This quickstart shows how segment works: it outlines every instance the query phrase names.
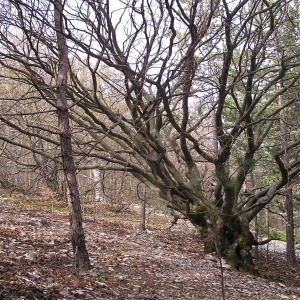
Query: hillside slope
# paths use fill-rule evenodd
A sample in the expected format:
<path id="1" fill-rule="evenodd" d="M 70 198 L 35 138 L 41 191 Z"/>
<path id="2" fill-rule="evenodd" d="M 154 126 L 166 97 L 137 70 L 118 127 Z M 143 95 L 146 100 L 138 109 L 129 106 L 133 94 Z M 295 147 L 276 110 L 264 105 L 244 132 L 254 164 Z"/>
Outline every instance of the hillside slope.
<path id="1" fill-rule="evenodd" d="M 87 242 L 93 268 L 90 272 L 80 273 L 73 269 L 71 247 L 68 242 L 68 219 L 67 212 L 59 206 L 51 212 L 51 203 L 44 200 L 31 201 L 30 199 L 2 197 L 0 201 L 0 253 L 2 258 L 0 262 L 0 299 L 109 299 L 113 300 L 124 299 L 159 299 L 163 300 L 174 299 L 222 299 L 221 272 L 218 261 L 214 256 L 204 256 L 201 241 L 190 226 L 184 223 L 174 226 L 169 230 L 170 224 L 162 217 L 152 216 L 152 221 L 145 232 L 140 230 L 137 211 L 129 208 L 117 213 L 107 205 L 98 203 L 96 208 L 84 208 L 87 212 L 84 217 Z M 258 264 L 265 277 L 280 281 L 274 281 L 238 272 L 223 264 L 224 278 L 224 291 L 227 299 L 300 299 L 300 288 L 299 265 L 293 269 L 287 269 L 283 260 L 277 256 L 273 269 L 268 269 L 262 256 Z"/>

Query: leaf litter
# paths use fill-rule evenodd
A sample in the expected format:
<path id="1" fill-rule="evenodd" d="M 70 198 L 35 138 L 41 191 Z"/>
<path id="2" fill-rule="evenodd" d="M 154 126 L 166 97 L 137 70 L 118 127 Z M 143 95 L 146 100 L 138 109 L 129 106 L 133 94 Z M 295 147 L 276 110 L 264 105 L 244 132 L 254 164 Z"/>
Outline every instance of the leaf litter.
<path id="1" fill-rule="evenodd" d="M 222 299 L 221 274 L 219 261 L 214 255 L 204 255 L 202 241 L 193 228 L 183 221 L 170 229 L 170 223 L 162 222 L 149 222 L 146 231 L 139 230 L 139 213 L 132 207 L 120 213 L 112 213 L 104 203 L 97 203 L 97 212 L 93 209 L 84 215 L 84 223 L 88 249 L 93 269 L 85 272 L 75 270 L 73 266 L 72 251 L 68 236 L 69 228 L 67 211 L 58 210 L 51 211 L 26 202 L 15 201 L 3 197 L 0 201 L 0 253 L 2 258 L 0 262 L 0 299 L 20 300 L 25 299 L 89 299 L 117 300 L 125 299 L 163 300 L 174 299 Z M 262 250 L 256 264 L 264 278 L 235 271 L 223 261 L 224 286 L 226 299 L 300 299 L 300 271 L 299 260 L 293 268 L 287 266 L 282 256 L 266 256 Z"/>

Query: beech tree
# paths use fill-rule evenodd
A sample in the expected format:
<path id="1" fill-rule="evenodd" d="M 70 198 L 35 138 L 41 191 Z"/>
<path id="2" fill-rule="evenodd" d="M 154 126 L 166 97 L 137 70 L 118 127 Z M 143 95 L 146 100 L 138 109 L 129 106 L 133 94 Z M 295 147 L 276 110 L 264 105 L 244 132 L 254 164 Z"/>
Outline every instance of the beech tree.
<path id="1" fill-rule="evenodd" d="M 281 26 L 291 22 L 298 27 L 298 16 L 292 11 L 294 3 L 290 1 L 242 1 L 193 0 L 91 1 L 87 0 L 65 1 L 61 17 L 65 31 L 54 28 L 50 5 L 52 1 L 6 0 L 1 6 L 1 37 L 0 56 L 2 68 L 14 71 L 13 81 L 28 85 L 28 91 L 50 108 L 57 107 L 53 97 L 57 87 L 55 81 L 58 68 L 59 49 L 52 32 L 60 33 L 67 41 L 69 52 L 69 77 L 66 91 L 77 168 L 128 171 L 139 180 L 158 192 L 170 207 L 189 219 L 198 229 L 204 240 L 206 252 L 217 251 L 236 269 L 253 271 L 251 247 L 257 243 L 249 228 L 251 222 L 285 185 L 297 179 L 300 171 L 300 161 L 297 155 L 291 155 L 288 163 L 283 156 L 288 152 L 298 153 L 300 142 L 299 136 L 288 139 L 283 150 L 280 140 L 271 138 L 273 125 L 278 124 L 282 112 L 299 102 L 297 90 L 299 83 L 299 45 L 280 45 L 275 42 L 282 39 Z M 262 162 L 277 168 L 277 178 L 271 182 L 263 169 L 258 174 L 266 177 L 265 184 L 246 190 L 247 184 Z M 38 124 L 46 134 L 38 137 L 54 144 L 58 141 L 47 123 Z M 27 134 L 32 134 L 30 126 L 23 126 L 3 115 L 1 121 Z M 107 161 L 105 165 L 90 164 L 94 161 Z M 266 146 L 277 151 L 263 151 Z M 50 155 L 47 151 L 39 154 Z M 279 95 L 282 102 L 278 106 Z"/>

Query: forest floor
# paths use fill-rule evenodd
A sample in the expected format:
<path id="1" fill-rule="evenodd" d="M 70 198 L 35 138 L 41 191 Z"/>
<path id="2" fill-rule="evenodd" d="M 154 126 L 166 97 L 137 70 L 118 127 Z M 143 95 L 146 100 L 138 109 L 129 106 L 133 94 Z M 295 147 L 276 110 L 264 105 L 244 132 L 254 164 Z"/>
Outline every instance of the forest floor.
<path id="1" fill-rule="evenodd" d="M 155 214 L 149 215 L 146 231 L 140 230 L 139 219 L 139 212 L 129 207 L 122 208 L 103 203 L 84 206 L 84 222 L 87 244 L 93 269 L 85 272 L 79 272 L 73 268 L 72 253 L 68 235 L 69 229 L 67 212 L 61 203 L 38 199 L 25 198 L 21 195 L 8 196 L 0 192 L 0 299 L 101 299 L 105 300 L 138 299 L 152 300 L 185 299 L 189 300 L 198 299 L 238 299 L 300 299 L 300 261 L 293 267 L 286 265 L 283 255 L 267 255 L 262 250 L 255 264 L 261 277 L 235 271 L 224 262 L 221 269 L 218 259 L 211 255 L 205 256 L 203 252 L 203 243 L 192 227 L 183 221 L 170 229 L 170 222 L 162 215 Z M 223 271 L 223 295 L 222 288 L 221 271 Z"/>

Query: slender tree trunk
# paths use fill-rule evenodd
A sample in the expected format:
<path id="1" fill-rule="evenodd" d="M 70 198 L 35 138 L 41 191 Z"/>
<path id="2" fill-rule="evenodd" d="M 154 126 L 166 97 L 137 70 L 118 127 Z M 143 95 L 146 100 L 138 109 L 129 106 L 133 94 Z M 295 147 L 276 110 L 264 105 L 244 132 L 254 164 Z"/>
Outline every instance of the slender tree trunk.
<path id="1" fill-rule="evenodd" d="M 60 137 L 61 151 L 63 167 L 67 188 L 68 196 L 67 196 L 70 219 L 71 235 L 71 240 L 74 253 L 74 259 L 75 267 L 81 269 L 90 269 L 91 267 L 85 241 L 84 233 L 82 223 L 81 207 L 78 186 L 77 182 L 75 165 L 72 148 L 71 135 L 69 121 L 69 115 L 67 103 L 67 87 L 68 65 L 68 50 L 65 38 L 63 34 L 64 28 L 63 29 L 62 12 L 63 8 L 61 0 L 54 0 L 54 18 L 56 31 L 58 51 L 59 59 L 58 63 L 57 84 L 57 105 L 58 125 Z"/>
<path id="2" fill-rule="evenodd" d="M 141 206 L 141 230 L 146 230 L 146 201 L 147 197 L 146 190 L 146 186 L 145 184 L 143 189 L 141 201 L 142 201 Z"/>
<path id="3" fill-rule="evenodd" d="M 259 235 L 259 227 L 258 225 L 259 217 L 260 216 L 256 215 L 254 221 L 254 237 L 256 241 L 258 241 Z M 252 171 L 250 174 L 250 188 L 252 191 L 255 187 L 255 183 L 253 173 Z M 258 259 L 259 251 L 258 245 L 255 245 L 254 250 L 254 257 Z"/>
<path id="4" fill-rule="evenodd" d="M 141 230 L 146 230 L 146 210 L 147 196 L 147 192 L 146 185 L 141 182 L 137 185 L 137 190 L 136 190 L 138 198 L 140 199 L 141 203 L 141 217 L 140 222 Z"/>
<path id="5" fill-rule="evenodd" d="M 295 243 L 294 238 L 294 226 L 293 205 L 293 200 L 292 187 L 291 189 L 289 185 L 287 186 L 287 190 L 285 193 L 285 198 L 286 216 L 287 220 L 286 229 L 286 258 L 288 263 L 292 264 L 292 265 L 296 263 Z"/>
<path id="6" fill-rule="evenodd" d="M 296 264 L 296 259 L 294 239 L 294 224 L 293 201 L 293 194 L 292 187 L 288 184 L 285 191 L 284 195 L 285 199 L 286 217 L 286 258 L 288 263 L 292 264 Z M 285 114 L 283 109 L 280 114 L 280 127 L 282 143 L 282 148 L 285 149 L 287 148 L 287 130 L 285 122 Z M 288 153 L 284 153 L 284 162 L 286 166 L 289 164 L 290 158 Z M 279 105 L 281 108 L 284 104 L 283 103 L 282 94 L 279 97 Z M 279 84 L 282 86 L 282 83 Z"/>

